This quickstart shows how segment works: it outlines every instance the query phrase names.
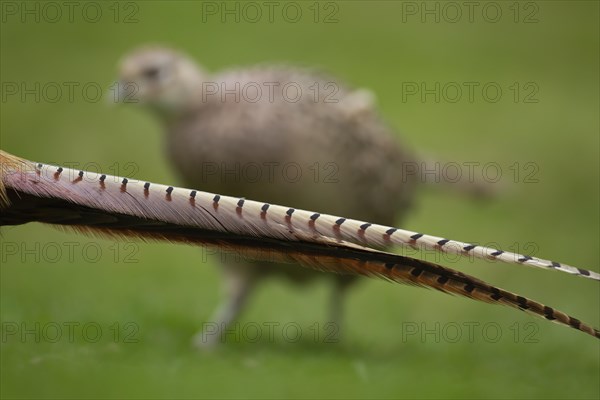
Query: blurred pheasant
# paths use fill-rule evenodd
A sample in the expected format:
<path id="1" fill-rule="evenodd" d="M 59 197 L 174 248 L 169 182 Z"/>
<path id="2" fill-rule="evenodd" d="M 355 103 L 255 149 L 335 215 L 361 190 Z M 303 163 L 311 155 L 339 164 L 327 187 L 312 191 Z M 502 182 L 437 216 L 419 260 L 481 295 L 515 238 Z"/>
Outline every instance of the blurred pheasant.
<path id="1" fill-rule="evenodd" d="M 225 195 L 259 199 L 276 204 L 292 204 L 297 207 L 390 225 L 402 220 L 409 210 L 417 180 L 415 158 L 376 113 L 369 91 L 352 89 L 332 78 L 312 71 L 287 67 L 262 66 L 210 75 L 185 55 L 167 48 L 144 47 L 124 57 L 120 67 L 121 101 L 141 104 L 157 115 L 165 131 L 167 155 L 186 185 Z M 212 319 L 225 329 L 239 314 L 253 288 L 262 278 L 275 274 L 288 276 L 295 282 L 304 282 L 318 275 L 311 271 L 299 268 L 282 268 L 270 263 L 242 262 L 228 258 L 223 263 L 227 297 Z M 340 323 L 343 291 L 354 281 L 354 276 L 334 275 L 335 284 L 331 307 L 331 320 Z M 206 339 L 199 335 L 197 343 L 206 343 Z"/>
<path id="2" fill-rule="evenodd" d="M 152 110 L 165 128 L 167 155 L 186 185 L 225 195 L 261 199 L 272 204 L 294 204 L 297 208 L 311 209 L 384 224 L 393 224 L 407 214 L 414 192 L 415 175 L 402 177 L 403 164 L 412 163 L 413 157 L 395 138 L 373 109 L 369 93 L 363 90 L 352 90 L 328 77 L 306 70 L 264 66 L 209 75 L 186 56 L 167 48 L 142 48 L 125 57 L 121 64 L 120 73 L 123 102 L 138 102 Z M 212 319 L 224 329 L 238 316 L 250 293 L 262 278 L 275 274 L 287 276 L 294 282 L 302 283 L 322 274 L 296 267 L 281 268 L 271 263 L 247 262 L 231 258 L 222 263 L 227 297 Z M 331 322 L 340 323 L 343 292 L 356 277 L 347 275 L 331 275 L 335 282 L 331 308 Z M 197 343 L 210 344 L 200 335 Z"/>

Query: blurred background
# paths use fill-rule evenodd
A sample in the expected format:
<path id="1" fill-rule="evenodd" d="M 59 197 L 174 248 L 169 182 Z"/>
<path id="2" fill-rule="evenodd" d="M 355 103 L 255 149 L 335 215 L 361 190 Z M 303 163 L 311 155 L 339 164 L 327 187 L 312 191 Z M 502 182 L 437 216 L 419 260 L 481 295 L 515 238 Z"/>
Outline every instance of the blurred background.
<path id="1" fill-rule="evenodd" d="M 121 55 L 144 43 L 161 43 L 189 53 L 209 71 L 267 62 L 281 62 L 322 68 L 355 86 L 374 91 L 381 114 L 411 148 L 457 162 L 497 163 L 502 175 L 500 196 L 492 202 L 480 202 L 438 191 L 422 191 L 404 228 L 466 241 L 495 242 L 500 246 L 599 271 L 599 5 L 593 1 L 477 2 L 473 9 L 461 2 L 391 2 L 387 1 L 281 2 L 266 3 L 170 1 L 59 3 L 3 1 L 0 46 L 2 96 L 0 116 L 1 149 L 32 160 L 70 165 L 164 183 L 179 183 L 164 155 L 161 128 L 151 116 L 134 107 L 108 104 Z M 0 305 L 2 325 L 0 392 L 3 398 L 202 397 L 532 398 L 537 397 L 599 398 L 600 394 L 600 349 L 598 341 L 581 333 L 510 309 L 374 280 L 365 280 L 348 295 L 344 334 L 339 343 L 328 343 L 325 327 L 329 287 L 322 281 L 301 290 L 281 281 L 270 281 L 254 298 L 228 343 L 212 353 L 197 353 L 190 348 L 190 338 L 208 317 L 220 298 L 220 277 L 211 262 L 203 261 L 198 249 L 177 245 L 90 239 L 40 225 L 3 228 Z M 497 264 L 429 258 L 545 303 L 599 327 L 600 291 L 596 283 L 558 273 Z M 270 338 L 265 323 L 276 324 Z M 250 331 L 258 326 L 263 330 L 259 338 Z M 299 337 L 283 327 L 302 330 Z"/>

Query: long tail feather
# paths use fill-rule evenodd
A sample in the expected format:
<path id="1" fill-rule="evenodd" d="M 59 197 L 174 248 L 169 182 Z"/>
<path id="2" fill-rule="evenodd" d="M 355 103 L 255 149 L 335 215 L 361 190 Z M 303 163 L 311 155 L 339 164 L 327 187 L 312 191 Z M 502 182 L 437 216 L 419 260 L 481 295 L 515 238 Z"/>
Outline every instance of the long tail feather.
<path id="1" fill-rule="evenodd" d="M 238 252 L 249 258 L 271 261 L 296 262 L 309 267 L 332 272 L 381 277 L 392 281 L 426 287 L 486 302 L 503 304 L 520 309 L 600 338 L 600 331 L 562 312 L 537 302 L 493 286 L 473 277 L 443 266 L 370 248 L 397 243 L 414 246 L 416 242 L 428 243 L 437 250 L 446 251 L 449 243 L 459 244 L 463 252 L 474 251 L 476 247 L 462 243 L 338 217 L 208 193 L 145 182 L 34 163 L 0 151 L 1 176 L 0 183 L 0 225 L 15 225 L 30 222 L 41 222 L 66 226 L 85 233 L 114 236 L 126 236 L 207 245 Z M 562 265 L 552 267 L 592 278 L 599 279 L 596 273 Z M 479 248 L 482 256 L 508 261 L 503 255 L 486 248 Z M 544 260 L 529 258 L 515 262 L 541 266 L 549 263 Z"/>

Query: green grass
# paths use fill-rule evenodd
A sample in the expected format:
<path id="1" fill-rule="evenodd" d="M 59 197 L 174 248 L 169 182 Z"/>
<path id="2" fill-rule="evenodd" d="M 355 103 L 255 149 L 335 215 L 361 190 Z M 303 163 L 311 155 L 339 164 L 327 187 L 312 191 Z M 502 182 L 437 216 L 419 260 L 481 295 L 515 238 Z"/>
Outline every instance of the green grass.
<path id="1" fill-rule="evenodd" d="M 352 290 L 347 299 L 344 335 L 338 344 L 324 341 L 329 287 L 325 281 L 299 288 L 280 281 L 268 282 L 254 297 L 239 327 L 263 326 L 261 338 L 229 336 L 228 344 L 209 354 L 191 351 L 190 340 L 219 302 L 219 276 L 212 262 L 203 262 L 198 248 L 148 243 L 120 243 L 81 237 L 35 224 L 1 230 L 0 309 L 2 328 L 0 386 L 1 398 L 215 398 L 249 397 L 260 398 L 600 398 L 600 345 L 584 334 L 510 309 L 478 303 L 425 290 L 366 280 Z M 477 14 L 474 23 L 420 23 L 417 17 L 402 23 L 402 2 L 339 2 L 338 24 L 314 24 L 308 17 L 293 25 L 278 18 L 274 23 L 223 23 L 214 18 L 203 24 L 201 2 L 178 2 L 178 8 L 161 1 L 139 2 L 138 24 L 113 24 L 109 17 L 93 25 L 82 20 L 36 23 L 9 16 L 0 24 L 1 82 L 96 82 L 106 88 L 115 77 L 118 57 L 146 41 L 167 43 L 189 52 L 210 70 L 268 61 L 282 61 L 323 67 L 353 83 L 374 90 L 382 114 L 412 147 L 455 161 L 498 162 L 505 176 L 502 194 L 493 203 L 481 203 L 436 190 L 425 190 L 404 227 L 467 241 L 497 242 L 506 247 L 534 241 L 538 255 L 598 271 L 599 265 L 599 70 L 598 3 L 590 2 L 539 1 L 538 24 L 512 23 L 511 2 L 499 2 L 506 17 L 496 24 L 486 22 Z M 8 96 L 0 106 L 1 149 L 38 161 L 96 163 L 106 172 L 117 162 L 122 171 L 128 161 L 137 164 L 136 177 L 162 183 L 178 181 L 163 157 L 161 131 L 153 119 L 136 109 L 63 98 L 55 103 Z M 599 327 L 600 291 L 596 283 L 558 273 L 466 261 L 447 264 L 568 312 Z M 401 100 L 403 82 L 496 82 L 506 91 L 498 103 L 489 103 L 476 96 L 475 102 Z M 533 82 L 538 86 L 537 103 L 513 102 L 510 84 Z M 512 182 L 510 165 L 535 162 L 539 183 Z M 33 335 L 9 334 L 13 327 L 34 327 L 36 323 L 47 331 L 38 343 Z M 439 324 L 440 337 L 408 334 L 411 327 L 434 329 Z M 285 324 L 301 327 L 302 336 L 295 342 L 281 331 Z M 84 338 L 83 326 L 99 326 L 103 332 L 95 343 L 92 329 Z M 53 344 L 51 327 L 62 326 L 62 336 Z M 469 323 L 479 323 L 471 341 L 466 334 Z M 462 336 L 454 343 L 451 328 L 461 326 Z M 277 324 L 271 341 L 264 323 Z M 65 323 L 77 324 L 71 341 Z M 306 13 L 313 2 L 300 3 Z M 495 341 L 494 328 L 502 329 Z"/>

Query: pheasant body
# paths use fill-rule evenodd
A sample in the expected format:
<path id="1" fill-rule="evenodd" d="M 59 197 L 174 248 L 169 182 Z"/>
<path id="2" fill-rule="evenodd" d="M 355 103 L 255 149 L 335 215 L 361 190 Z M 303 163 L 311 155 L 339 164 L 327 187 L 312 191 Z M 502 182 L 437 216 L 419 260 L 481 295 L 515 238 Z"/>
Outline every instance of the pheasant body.
<path id="1" fill-rule="evenodd" d="M 187 185 L 204 188 L 208 191 L 241 197 L 260 198 L 275 204 L 297 204 L 298 208 L 313 209 L 389 224 L 407 210 L 414 193 L 414 175 L 402 180 L 403 165 L 412 161 L 412 155 L 397 143 L 392 132 L 379 118 L 369 104 L 356 105 L 360 93 L 353 92 L 332 81 L 302 71 L 270 69 L 255 69 L 217 75 L 206 79 L 220 87 L 255 84 L 264 87 L 271 81 L 283 86 L 293 83 L 303 94 L 296 103 L 286 98 L 282 92 L 275 90 L 271 99 L 265 94 L 255 103 L 242 100 L 236 103 L 234 96 L 206 95 L 183 115 L 165 121 L 167 151 L 171 161 Z M 311 94 L 311 86 L 323 87 L 332 83 L 337 90 L 336 99 L 316 98 Z"/>

